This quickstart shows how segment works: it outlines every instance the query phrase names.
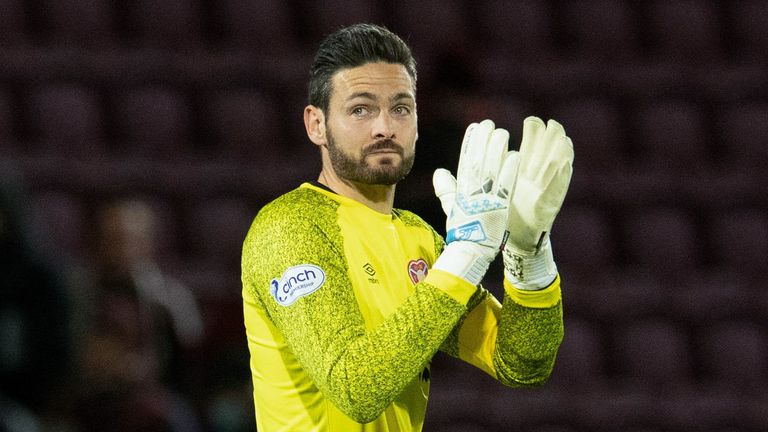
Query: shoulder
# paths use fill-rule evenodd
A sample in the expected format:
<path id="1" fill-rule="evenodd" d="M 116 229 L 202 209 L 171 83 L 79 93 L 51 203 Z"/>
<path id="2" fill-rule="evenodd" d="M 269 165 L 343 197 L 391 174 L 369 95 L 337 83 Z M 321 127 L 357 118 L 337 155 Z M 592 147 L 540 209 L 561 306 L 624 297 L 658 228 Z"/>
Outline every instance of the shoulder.
<path id="1" fill-rule="evenodd" d="M 433 227 L 422 218 L 416 214 L 410 211 L 401 209 L 394 209 L 393 211 L 405 226 L 418 228 L 426 230 L 431 234 L 434 244 L 435 251 L 439 254 L 444 249 L 444 239 Z"/>
<path id="2" fill-rule="evenodd" d="M 333 216 L 337 211 L 339 204 L 328 197 L 309 188 L 300 187 L 281 196 L 264 206 L 258 213 L 251 229 L 288 227 L 299 228 L 307 224 L 312 225 L 316 224 L 322 220 Z"/>
<path id="3" fill-rule="evenodd" d="M 309 237 L 316 237 L 321 233 L 335 230 L 337 216 L 336 215 L 339 204 L 325 195 L 309 188 L 299 187 L 277 198 L 263 207 L 256 216 L 249 230 L 246 240 L 246 245 L 270 243 L 300 242 Z"/>
<path id="4" fill-rule="evenodd" d="M 410 211 L 402 209 L 393 209 L 393 213 L 397 215 L 406 226 L 417 227 L 423 228 L 431 231 L 435 231 L 426 221 L 416 214 Z"/>

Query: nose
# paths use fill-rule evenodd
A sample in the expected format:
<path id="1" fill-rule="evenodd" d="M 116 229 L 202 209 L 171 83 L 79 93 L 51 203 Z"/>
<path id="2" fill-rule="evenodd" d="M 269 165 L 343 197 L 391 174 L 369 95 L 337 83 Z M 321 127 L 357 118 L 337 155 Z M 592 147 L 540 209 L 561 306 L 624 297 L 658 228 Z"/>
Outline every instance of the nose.
<path id="1" fill-rule="evenodd" d="M 380 139 L 385 138 L 390 139 L 394 138 L 395 134 L 393 120 L 390 113 L 386 110 L 381 110 L 381 111 L 374 121 L 372 125 L 372 130 L 371 132 L 374 139 Z"/>

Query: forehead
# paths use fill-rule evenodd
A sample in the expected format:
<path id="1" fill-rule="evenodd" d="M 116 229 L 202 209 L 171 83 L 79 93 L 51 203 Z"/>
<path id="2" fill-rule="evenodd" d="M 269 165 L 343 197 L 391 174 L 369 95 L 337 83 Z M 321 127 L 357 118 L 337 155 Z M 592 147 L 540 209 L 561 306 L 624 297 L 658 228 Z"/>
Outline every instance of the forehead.
<path id="1" fill-rule="evenodd" d="M 350 95 L 361 93 L 369 93 L 386 97 L 393 94 L 406 93 L 415 98 L 413 82 L 405 67 L 400 64 L 377 62 L 338 71 L 332 78 L 332 89 L 331 100 L 336 96 L 345 99 Z"/>

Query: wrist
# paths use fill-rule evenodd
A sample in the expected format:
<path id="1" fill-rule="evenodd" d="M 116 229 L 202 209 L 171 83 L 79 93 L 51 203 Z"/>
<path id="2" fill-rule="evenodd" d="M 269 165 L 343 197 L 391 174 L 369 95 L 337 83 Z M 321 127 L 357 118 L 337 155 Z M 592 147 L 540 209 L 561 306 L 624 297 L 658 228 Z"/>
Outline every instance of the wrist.
<path id="1" fill-rule="evenodd" d="M 557 277 L 557 267 L 553 258 L 551 243 L 548 236 L 541 242 L 541 244 L 537 251 L 526 251 L 516 247 L 515 245 L 509 242 L 505 246 L 503 252 L 504 271 L 505 277 L 512 285 L 521 290 L 537 290 L 545 288 L 551 284 Z"/>
<path id="2" fill-rule="evenodd" d="M 448 244 L 434 263 L 433 268 L 436 268 L 459 277 L 476 286 L 480 283 L 495 255 L 489 248 L 470 241 L 455 241 Z"/>

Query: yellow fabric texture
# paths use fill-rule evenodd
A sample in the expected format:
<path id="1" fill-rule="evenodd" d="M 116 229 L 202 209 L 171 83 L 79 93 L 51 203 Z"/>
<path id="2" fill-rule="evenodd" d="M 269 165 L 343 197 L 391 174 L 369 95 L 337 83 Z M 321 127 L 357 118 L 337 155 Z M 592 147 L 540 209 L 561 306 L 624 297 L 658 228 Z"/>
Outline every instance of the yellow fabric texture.
<path id="1" fill-rule="evenodd" d="M 428 272 L 443 246 L 442 238 L 417 215 L 398 209 L 387 215 L 376 212 L 355 201 L 307 183 L 265 206 L 256 218 L 244 242 L 242 266 L 244 316 L 251 363 L 258 431 L 421 431 L 429 392 L 429 362 L 438 348 L 474 364 L 494 376 L 505 378 L 508 385 L 524 385 L 547 378 L 563 331 L 560 304 L 547 309 L 530 309 L 518 304 L 517 315 L 542 312 L 551 317 L 545 330 L 535 325 L 536 335 L 525 329 L 513 336 L 498 324 L 504 320 L 505 311 L 485 289 L 473 287 L 453 275 Z M 499 346 L 508 351 L 533 344 L 551 348 L 547 353 L 540 352 L 530 359 L 515 352 L 499 353 Z"/>

